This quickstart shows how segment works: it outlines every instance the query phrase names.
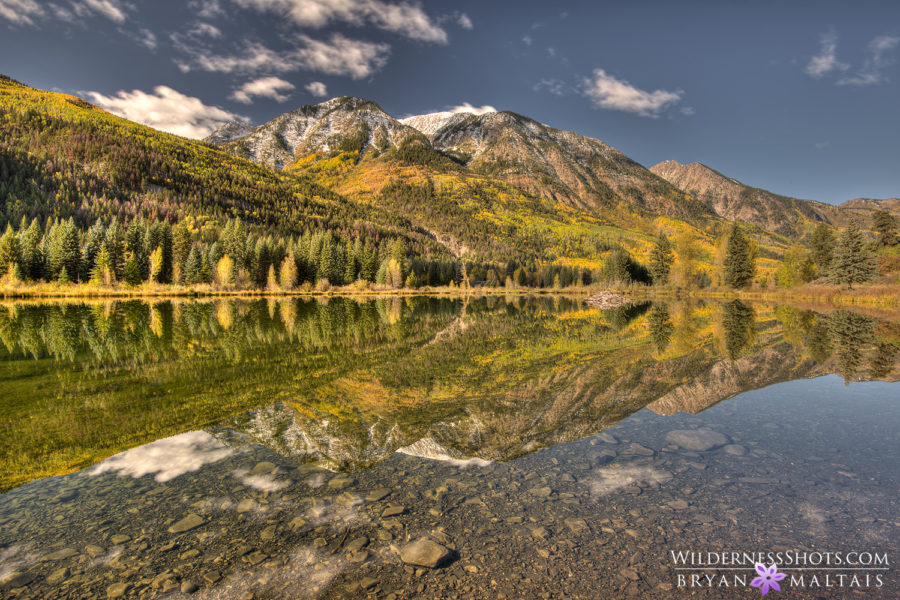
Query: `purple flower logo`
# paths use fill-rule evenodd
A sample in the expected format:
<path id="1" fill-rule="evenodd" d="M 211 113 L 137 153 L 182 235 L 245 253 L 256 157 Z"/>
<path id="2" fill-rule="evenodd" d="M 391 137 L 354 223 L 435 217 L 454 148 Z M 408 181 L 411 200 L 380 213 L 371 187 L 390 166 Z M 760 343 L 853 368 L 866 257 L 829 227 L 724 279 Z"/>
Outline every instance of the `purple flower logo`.
<path id="1" fill-rule="evenodd" d="M 778 573 L 776 564 L 772 563 L 768 568 L 758 562 L 755 567 L 759 576 L 751 581 L 751 586 L 760 588 L 762 597 L 769 592 L 770 588 L 780 592 L 782 590 L 777 582 L 785 578 L 786 574 L 782 573 Z"/>

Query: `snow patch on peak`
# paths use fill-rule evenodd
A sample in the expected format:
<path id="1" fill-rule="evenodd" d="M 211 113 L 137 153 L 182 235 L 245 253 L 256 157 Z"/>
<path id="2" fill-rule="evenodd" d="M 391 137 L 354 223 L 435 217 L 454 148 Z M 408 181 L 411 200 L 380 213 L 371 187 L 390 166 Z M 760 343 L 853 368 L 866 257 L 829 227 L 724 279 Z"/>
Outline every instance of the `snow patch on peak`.
<path id="1" fill-rule="evenodd" d="M 467 102 L 445 111 L 441 111 L 427 114 L 411 116 L 401 119 L 400 122 L 416 129 L 427 136 L 433 135 L 458 115 L 474 115 L 478 116 L 498 112 L 493 106 L 487 105 L 476 107 Z"/>

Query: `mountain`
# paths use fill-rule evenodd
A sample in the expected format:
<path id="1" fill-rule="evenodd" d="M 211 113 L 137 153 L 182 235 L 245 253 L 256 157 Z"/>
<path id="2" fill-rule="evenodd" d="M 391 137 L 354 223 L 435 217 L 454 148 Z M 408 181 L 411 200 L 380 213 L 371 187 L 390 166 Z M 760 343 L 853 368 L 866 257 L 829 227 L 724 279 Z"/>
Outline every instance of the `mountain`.
<path id="1" fill-rule="evenodd" d="M 794 238 L 802 233 L 805 224 L 823 222 L 836 226 L 846 223 L 846 216 L 837 207 L 816 201 L 798 199 L 780 195 L 744 184 L 737 180 L 726 176 L 701 163 L 683 164 L 671 160 L 654 165 L 650 170 L 679 188 L 691 194 L 721 217 L 755 224 L 764 229 Z"/>
<path id="2" fill-rule="evenodd" d="M 394 119 L 373 102 L 353 97 L 338 97 L 317 105 L 303 106 L 269 121 L 232 144 L 233 151 L 240 156 L 275 169 L 282 169 L 293 164 L 297 159 L 313 154 L 341 151 L 378 154 L 388 149 L 401 146 L 407 139 L 421 137 L 418 131 Z"/>
<path id="3" fill-rule="evenodd" d="M 308 168 L 342 153 L 354 153 L 355 164 L 376 159 L 416 162 L 444 171 L 455 167 L 466 175 L 485 177 L 511 185 L 525 193 L 592 213 L 622 206 L 645 215 L 663 215 L 683 219 L 696 220 L 714 216 L 712 211 L 615 149 L 598 140 L 553 128 L 523 116 L 507 111 L 478 114 L 445 112 L 395 119 L 374 103 L 360 98 L 340 97 L 316 105 L 304 106 L 275 118 L 241 139 L 226 143 L 225 147 L 234 154 L 275 169 Z"/>
<path id="4" fill-rule="evenodd" d="M 468 167 L 478 172 L 498 177 L 530 193 L 562 202 L 586 210 L 612 206 L 622 201 L 649 212 L 681 218 L 701 217 L 711 212 L 619 151 L 598 140 L 567 131 L 560 130 L 508 111 L 482 113 L 437 113 L 406 118 L 402 122 L 418 129 L 427 136 L 435 149 L 454 156 Z"/>
<path id="5" fill-rule="evenodd" d="M 253 126 L 242 122 L 232 121 L 221 126 L 203 140 L 214 145 L 223 144 L 252 134 L 257 128 Z"/>
<path id="6" fill-rule="evenodd" d="M 843 209 L 849 209 L 861 211 L 872 211 L 884 209 L 900 215 L 900 198 L 877 199 L 863 198 L 856 198 L 845 202 L 839 205 Z"/>

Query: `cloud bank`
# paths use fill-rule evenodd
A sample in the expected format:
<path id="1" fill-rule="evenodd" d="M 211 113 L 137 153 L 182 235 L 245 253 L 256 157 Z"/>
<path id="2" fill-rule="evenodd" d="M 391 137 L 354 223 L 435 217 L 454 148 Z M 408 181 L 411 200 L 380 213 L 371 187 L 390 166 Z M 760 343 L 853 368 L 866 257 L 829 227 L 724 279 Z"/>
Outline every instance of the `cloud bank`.
<path id="1" fill-rule="evenodd" d="M 207 136 L 224 123 L 232 121 L 248 122 L 246 118 L 217 107 L 205 105 L 200 99 L 188 96 L 166 86 L 156 86 L 151 94 L 137 89 L 131 92 L 119 91 L 115 96 L 107 96 L 97 92 L 85 92 L 91 101 L 108 111 L 121 117 L 181 136 L 198 139 Z"/>

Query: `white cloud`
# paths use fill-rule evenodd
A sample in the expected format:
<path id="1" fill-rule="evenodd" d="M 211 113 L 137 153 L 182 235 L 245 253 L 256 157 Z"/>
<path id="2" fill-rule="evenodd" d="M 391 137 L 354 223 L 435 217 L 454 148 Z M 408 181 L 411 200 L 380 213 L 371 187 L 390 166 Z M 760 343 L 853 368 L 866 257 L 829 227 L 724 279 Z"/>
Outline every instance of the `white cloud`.
<path id="1" fill-rule="evenodd" d="M 292 50 L 277 52 L 255 42 L 248 43 L 243 53 L 238 55 L 216 55 L 196 47 L 188 46 L 176 38 L 177 47 L 191 56 L 191 63 L 178 63 L 184 73 L 194 67 L 210 72 L 247 73 L 263 70 L 271 72 L 289 72 L 303 69 L 335 75 L 346 75 L 356 79 L 368 77 L 385 65 L 390 48 L 387 44 L 375 43 L 349 39 L 339 34 L 334 34 L 327 40 L 316 40 L 304 35 L 299 37 L 300 46 Z"/>
<path id="2" fill-rule="evenodd" d="M 663 90 L 657 90 L 650 92 L 637 88 L 626 81 L 618 79 L 608 74 L 602 69 L 595 69 L 592 77 L 584 79 L 582 89 L 584 94 L 589 98 L 596 107 L 633 113 L 643 116 L 655 118 L 666 108 L 681 101 L 682 91 L 675 92 Z"/>
<path id="3" fill-rule="evenodd" d="M 845 77 L 837 81 L 837 85 L 849 85 L 862 86 L 883 83 L 886 79 L 883 69 L 894 62 L 893 58 L 886 55 L 900 43 L 900 37 L 892 36 L 878 36 L 869 43 L 868 47 L 870 55 L 865 60 L 862 67 L 855 75 Z"/>
<path id="4" fill-rule="evenodd" d="M 49 8 L 52 15 L 60 19 L 70 21 L 74 19 L 73 12 L 66 8 L 57 4 L 43 2 L 44 7 L 35 0 L 0 0 L 0 16 L 16 24 L 27 25 L 35 25 L 35 19 L 46 17 L 47 13 L 44 8 Z M 129 6 L 120 0 L 80 0 L 71 4 L 75 14 L 80 17 L 87 17 L 99 14 L 106 17 L 115 22 L 122 23 L 126 20 L 126 8 Z"/>
<path id="5" fill-rule="evenodd" d="M 197 12 L 198 16 L 206 19 L 224 16 L 225 12 L 222 8 L 219 0 L 191 0 L 187 3 L 189 8 Z"/>
<path id="6" fill-rule="evenodd" d="M 139 35 L 136 37 L 136 41 L 140 44 L 151 50 L 155 50 L 158 46 L 157 36 L 151 31 L 143 28 L 139 30 Z"/>
<path id="7" fill-rule="evenodd" d="M 34 25 L 34 19 L 43 17 L 46 14 L 39 4 L 34 0 L 0 0 L 0 16 L 16 24 L 27 25 Z"/>
<path id="8" fill-rule="evenodd" d="M 497 112 L 497 110 L 492 106 L 488 105 L 484 105 L 480 107 L 476 107 L 466 101 L 463 104 L 455 106 L 444 112 L 448 114 L 469 113 L 477 115 L 481 115 L 483 114 Z"/>
<path id="9" fill-rule="evenodd" d="M 392 3 L 381 0 L 234 0 L 242 7 L 284 15 L 298 25 L 305 27 L 323 27 L 333 22 L 341 22 L 358 26 L 370 23 L 383 30 L 399 33 L 416 40 L 445 44 L 448 40 L 446 32 L 431 19 L 419 5 L 410 3 Z"/>
<path id="10" fill-rule="evenodd" d="M 526 44 L 527 46 L 531 46 L 533 43 L 533 38 L 530 36 L 526 35 L 522 37 L 522 42 Z"/>
<path id="11" fill-rule="evenodd" d="M 305 87 L 306 91 L 310 93 L 313 97 L 324 97 L 328 95 L 327 88 L 325 84 L 321 82 L 317 81 L 309 82 Z"/>
<path id="12" fill-rule="evenodd" d="M 151 95 L 138 89 L 131 92 L 120 91 L 114 96 L 106 96 L 97 92 L 86 92 L 87 96 L 100 107 L 124 118 L 175 134 L 190 138 L 204 138 L 224 123 L 232 121 L 248 122 L 246 118 L 214 106 L 205 105 L 200 99 L 188 96 L 166 86 L 156 86 Z"/>
<path id="13" fill-rule="evenodd" d="M 844 71 L 850 66 L 840 62 L 837 58 L 836 52 L 837 48 L 837 35 L 832 32 L 822 34 L 820 45 L 820 52 L 811 58 L 805 69 L 806 73 L 814 78 L 820 78 L 829 73 L 836 70 Z"/>
<path id="14" fill-rule="evenodd" d="M 156 441 L 115 455 L 103 461 L 88 472 L 89 475 L 97 475 L 108 472 L 115 472 L 122 476 L 127 475 L 137 478 L 152 474 L 157 482 L 166 482 L 186 473 L 197 471 L 205 465 L 219 461 L 233 454 L 234 450 L 226 446 L 204 431 L 192 431 Z"/>
<path id="15" fill-rule="evenodd" d="M 464 29 L 470 30 L 474 28 L 474 25 L 470 17 L 465 13 L 460 13 L 458 17 L 457 16 L 457 21 L 458 25 Z"/>
<path id="16" fill-rule="evenodd" d="M 256 79 L 246 83 L 234 91 L 230 97 L 236 101 L 246 104 L 251 104 L 254 96 L 273 99 L 278 102 L 284 102 L 290 97 L 281 93 L 283 91 L 288 91 L 296 88 L 293 84 L 277 77 L 271 76 Z"/>
<path id="17" fill-rule="evenodd" d="M 203 22 L 200 22 L 190 29 L 189 34 L 195 36 L 215 38 L 220 38 L 222 34 L 221 30 L 217 27 L 211 24 Z"/>
<path id="18" fill-rule="evenodd" d="M 546 90 L 552 94 L 559 96 L 567 95 L 566 94 L 569 90 L 569 85 L 560 80 L 553 78 L 543 78 L 533 86 L 534 91 Z"/>
<path id="19" fill-rule="evenodd" d="M 126 18 L 126 4 L 120 0 L 82 0 L 73 5 L 77 14 L 82 17 L 89 16 L 89 12 L 102 15 L 115 22 L 120 23 L 124 22 Z"/>

